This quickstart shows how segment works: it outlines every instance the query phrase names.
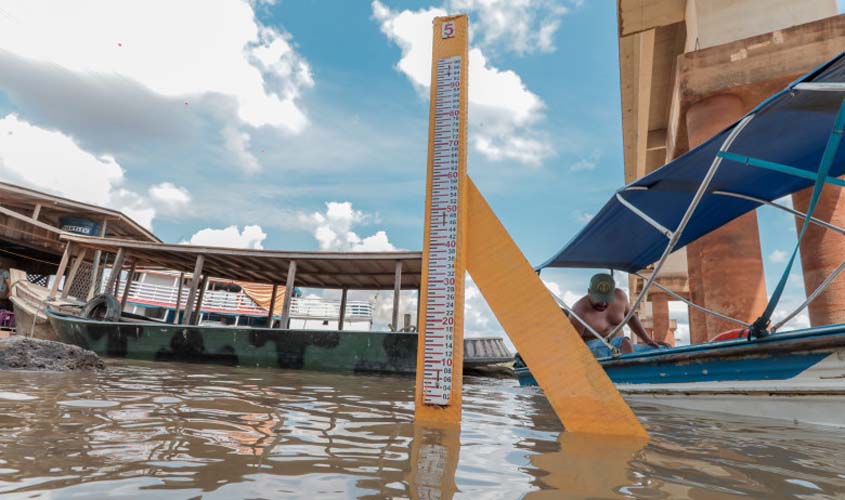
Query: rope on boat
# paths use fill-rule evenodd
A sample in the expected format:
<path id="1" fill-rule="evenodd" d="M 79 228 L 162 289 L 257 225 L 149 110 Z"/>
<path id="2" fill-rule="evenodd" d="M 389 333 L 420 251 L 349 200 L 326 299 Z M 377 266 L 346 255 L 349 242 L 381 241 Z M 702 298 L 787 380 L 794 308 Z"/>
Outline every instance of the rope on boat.
<path id="1" fill-rule="evenodd" d="M 771 316 L 781 297 L 787 283 L 795 259 L 798 254 L 801 242 L 811 222 L 813 213 L 816 208 L 841 141 L 845 124 L 845 99 L 843 99 L 835 119 L 834 125 L 821 159 L 812 192 L 806 215 L 791 256 L 775 289 L 762 315 L 751 324 L 749 339 L 753 337 L 761 338 L 769 334 L 768 328 Z"/>

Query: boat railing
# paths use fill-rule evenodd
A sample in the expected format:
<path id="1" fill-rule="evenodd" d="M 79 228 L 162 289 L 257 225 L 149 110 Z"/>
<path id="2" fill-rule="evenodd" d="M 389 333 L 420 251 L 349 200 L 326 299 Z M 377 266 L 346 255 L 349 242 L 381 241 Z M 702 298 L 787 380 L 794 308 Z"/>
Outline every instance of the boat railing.
<path id="1" fill-rule="evenodd" d="M 257 316 L 266 316 L 267 309 L 260 307 L 246 293 L 211 290 L 206 290 L 203 297 L 202 308 L 203 312 L 216 312 L 226 314 Z M 177 303 L 178 287 L 133 281 L 130 286 L 127 301 L 143 306 L 175 308 Z M 340 301 L 313 297 L 296 297 L 291 300 L 290 318 L 335 319 L 339 317 Z M 346 301 L 346 320 L 370 320 L 372 316 L 372 305 L 366 301 Z M 189 291 L 184 287 L 178 302 L 182 308 L 187 300 Z M 121 280 L 118 290 L 120 291 L 118 298 L 121 298 L 126 285 L 125 280 Z"/>

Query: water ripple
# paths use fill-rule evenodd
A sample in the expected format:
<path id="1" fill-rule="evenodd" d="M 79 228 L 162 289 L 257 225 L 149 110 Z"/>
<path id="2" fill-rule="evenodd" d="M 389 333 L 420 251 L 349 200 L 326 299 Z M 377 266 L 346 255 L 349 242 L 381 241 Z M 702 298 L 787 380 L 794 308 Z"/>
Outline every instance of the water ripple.
<path id="1" fill-rule="evenodd" d="M 698 498 L 845 498 L 845 432 L 729 417 L 717 418 L 647 406 L 635 408 L 653 436 L 648 444 L 566 435 L 538 388 L 519 388 L 514 381 L 466 377 L 461 433 L 413 425 L 413 378 L 112 361 L 105 374 L 63 374 L 0 372 L 0 493 L 10 497 L 155 498 L 445 498 Z"/>

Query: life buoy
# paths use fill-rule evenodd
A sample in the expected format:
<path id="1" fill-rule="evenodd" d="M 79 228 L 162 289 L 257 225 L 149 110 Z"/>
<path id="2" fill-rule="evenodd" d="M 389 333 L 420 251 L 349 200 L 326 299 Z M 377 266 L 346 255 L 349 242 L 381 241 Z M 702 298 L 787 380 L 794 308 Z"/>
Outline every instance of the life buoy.
<path id="1" fill-rule="evenodd" d="M 101 294 L 96 296 L 86 303 L 82 310 L 81 316 L 86 319 L 93 319 L 111 322 L 115 322 L 120 320 L 121 312 L 121 307 L 120 303 L 113 295 L 107 294 Z"/>
<path id="2" fill-rule="evenodd" d="M 717 335 L 711 339 L 711 342 L 716 342 L 729 340 L 742 339 L 747 339 L 749 334 L 748 328 L 737 328 L 731 330 L 725 331 Z"/>

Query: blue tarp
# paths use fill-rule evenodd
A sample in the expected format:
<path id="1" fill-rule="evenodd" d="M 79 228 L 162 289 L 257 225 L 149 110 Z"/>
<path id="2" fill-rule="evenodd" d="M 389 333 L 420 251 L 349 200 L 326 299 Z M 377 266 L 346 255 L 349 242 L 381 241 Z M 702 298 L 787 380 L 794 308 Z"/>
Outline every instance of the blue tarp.
<path id="1" fill-rule="evenodd" d="M 845 82 L 845 52 L 798 80 L 751 111 L 754 116 L 736 138 L 728 152 L 799 168 L 815 175 L 845 92 L 795 89 L 796 85 L 803 82 Z M 560 251 L 539 267 L 605 268 L 633 272 L 657 261 L 668 244 L 668 238 L 622 204 L 614 196 L 588 224 Z M 812 185 L 813 181 L 723 158 L 718 171 L 675 248 L 679 249 L 747 212 L 757 208 L 761 204 L 713 193 L 722 190 L 771 201 Z M 734 124 L 691 151 L 618 191 L 623 198 L 666 228 L 675 230 L 721 146 L 736 124 Z M 837 154 L 829 176 L 845 175 L 845 146 Z M 828 184 L 824 189 L 842 189 Z"/>

